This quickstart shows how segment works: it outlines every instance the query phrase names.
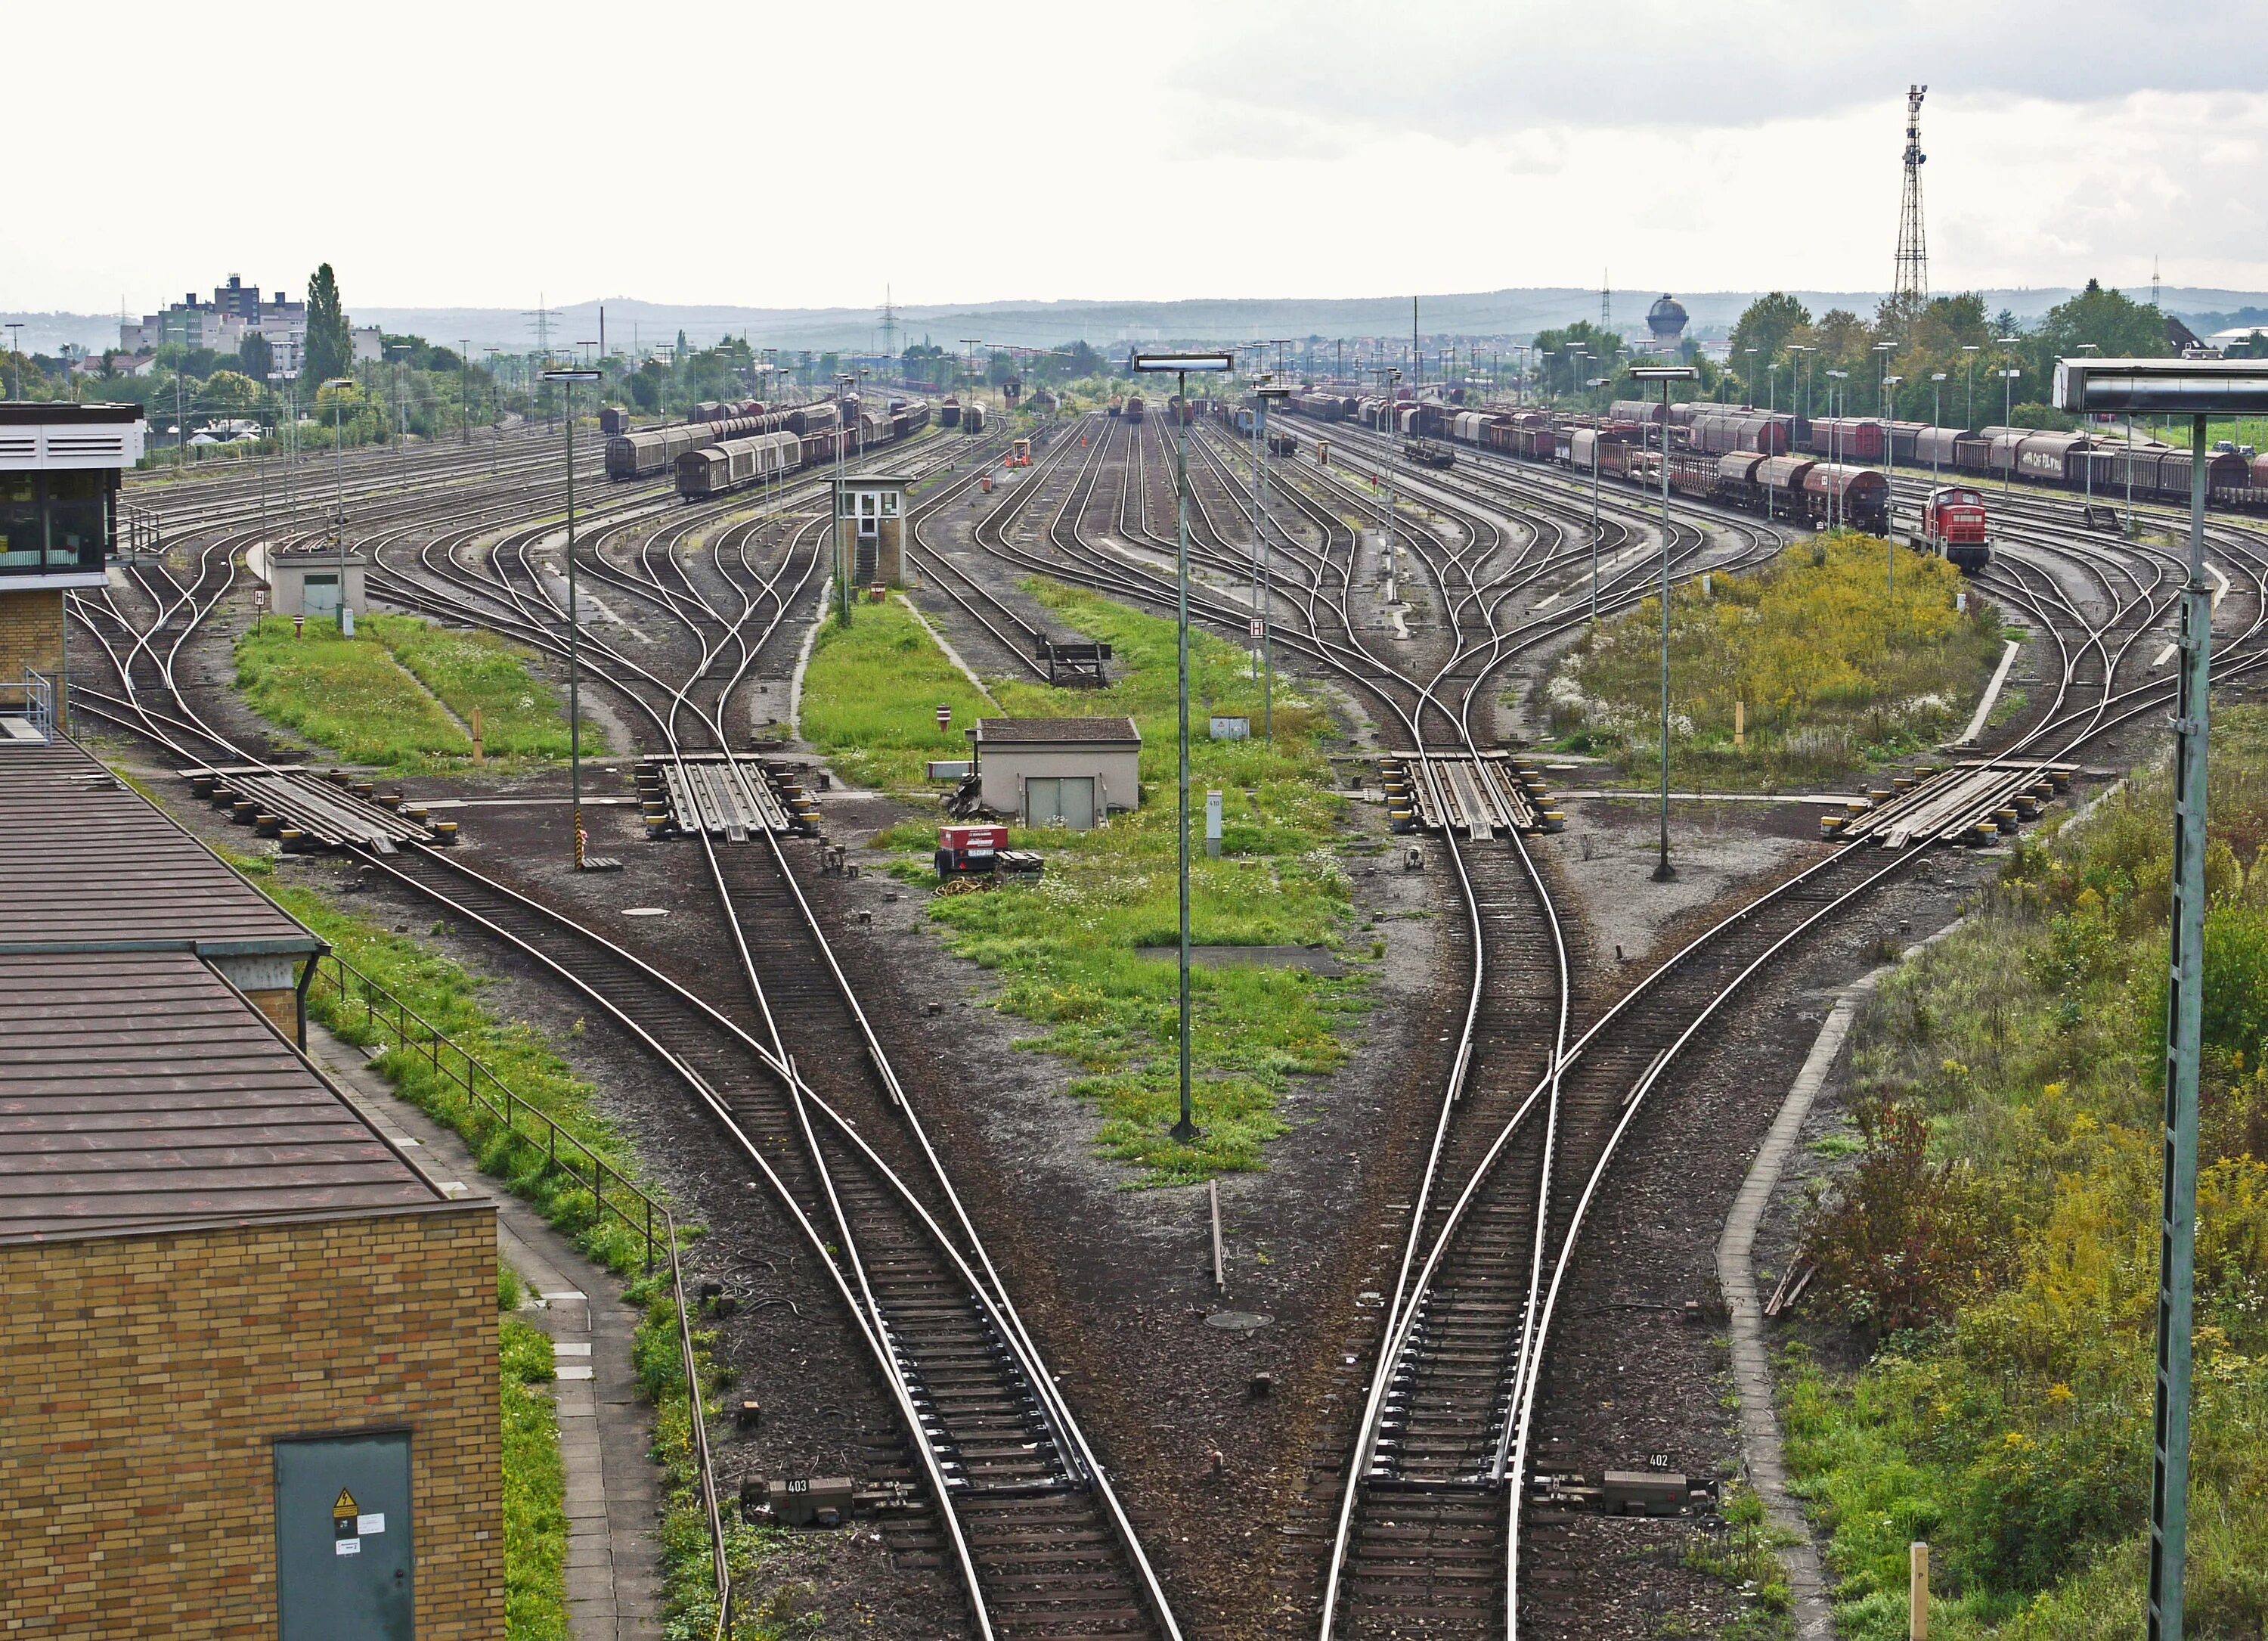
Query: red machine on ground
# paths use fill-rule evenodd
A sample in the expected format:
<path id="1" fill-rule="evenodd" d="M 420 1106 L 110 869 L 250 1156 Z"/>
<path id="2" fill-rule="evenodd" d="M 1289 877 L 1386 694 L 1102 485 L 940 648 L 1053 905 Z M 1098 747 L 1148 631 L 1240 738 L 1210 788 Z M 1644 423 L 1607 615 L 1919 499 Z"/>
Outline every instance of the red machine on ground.
<path id="1" fill-rule="evenodd" d="M 1933 488 L 1918 505 L 1903 504 L 1894 514 L 1892 529 L 1901 544 L 1948 559 L 1956 567 L 1974 574 L 1988 566 L 1992 558 L 1989 518 L 1983 493 L 1968 486 L 1947 485 Z"/>
<path id="2" fill-rule="evenodd" d="M 995 876 L 1003 873 L 1040 873 L 1043 858 L 1035 852 L 1008 849 L 1009 828 L 1004 824 L 974 824 L 941 827 L 934 861 L 940 879 Z"/>

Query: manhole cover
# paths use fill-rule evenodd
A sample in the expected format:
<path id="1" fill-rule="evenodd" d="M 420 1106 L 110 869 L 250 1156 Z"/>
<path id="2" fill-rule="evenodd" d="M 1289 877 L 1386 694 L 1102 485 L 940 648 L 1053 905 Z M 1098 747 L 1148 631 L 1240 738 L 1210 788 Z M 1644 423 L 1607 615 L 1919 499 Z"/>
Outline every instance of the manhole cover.
<path id="1" fill-rule="evenodd" d="M 1231 1311 L 1223 1311 L 1209 1314 L 1204 1319 L 1208 1326 L 1229 1331 L 1250 1331 L 1271 1325 L 1273 1318 L 1264 1314 Z"/>
<path id="2" fill-rule="evenodd" d="M 658 917 L 666 915 L 666 907 L 630 907 L 623 910 L 622 915 L 637 918 Z"/>

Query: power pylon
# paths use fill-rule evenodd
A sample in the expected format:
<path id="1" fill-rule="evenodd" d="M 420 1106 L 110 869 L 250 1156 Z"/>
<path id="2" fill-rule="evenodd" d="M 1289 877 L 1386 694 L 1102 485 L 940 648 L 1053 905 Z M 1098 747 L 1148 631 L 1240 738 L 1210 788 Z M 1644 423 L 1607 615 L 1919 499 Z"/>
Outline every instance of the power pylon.
<path id="1" fill-rule="evenodd" d="M 1921 167 L 1926 160 L 1919 139 L 1919 114 L 1927 89 L 1926 85 L 1911 85 L 1909 89 L 1901 211 L 1893 292 L 1897 304 L 1917 314 L 1929 300 L 1926 247 L 1922 203 Z"/>

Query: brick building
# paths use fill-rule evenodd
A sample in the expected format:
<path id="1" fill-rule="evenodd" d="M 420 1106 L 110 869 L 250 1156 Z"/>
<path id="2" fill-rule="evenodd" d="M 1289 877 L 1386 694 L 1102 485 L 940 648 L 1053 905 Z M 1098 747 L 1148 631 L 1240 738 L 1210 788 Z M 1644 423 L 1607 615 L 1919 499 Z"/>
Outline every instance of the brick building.
<path id="1" fill-rule="evenodd" d="M 453 1198 L 392 1145 L 295 1046 L 293 972 L 320 943 L 76 748 L 0 746 L 0 848 L 29 835 L 63 858 L 115 857 L 120 881 L 63 898 L 3 857 L 0 861 L 0 1628 L 19 1636 L 151 1635 L 291 1641 L 487 1641 L 504 1636 L 494 1207 L 483 1199 Z M 33 833 L 5 800 L 36 791 L 26 761 L 85 786 Z M 269 979 L 284 979 L 258 1005 L 227 972 Z"/>

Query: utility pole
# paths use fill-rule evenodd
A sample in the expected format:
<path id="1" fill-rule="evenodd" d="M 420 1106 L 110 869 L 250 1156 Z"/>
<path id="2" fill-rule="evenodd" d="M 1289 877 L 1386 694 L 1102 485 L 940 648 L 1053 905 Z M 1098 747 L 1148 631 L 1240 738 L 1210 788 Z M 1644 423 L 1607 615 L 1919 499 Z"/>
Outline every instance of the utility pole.
<path id="1" fill-rule="evenodd" d="M 460 338 L 460 421 L 463 444 L 469 447 L 469 339 Z"/>

